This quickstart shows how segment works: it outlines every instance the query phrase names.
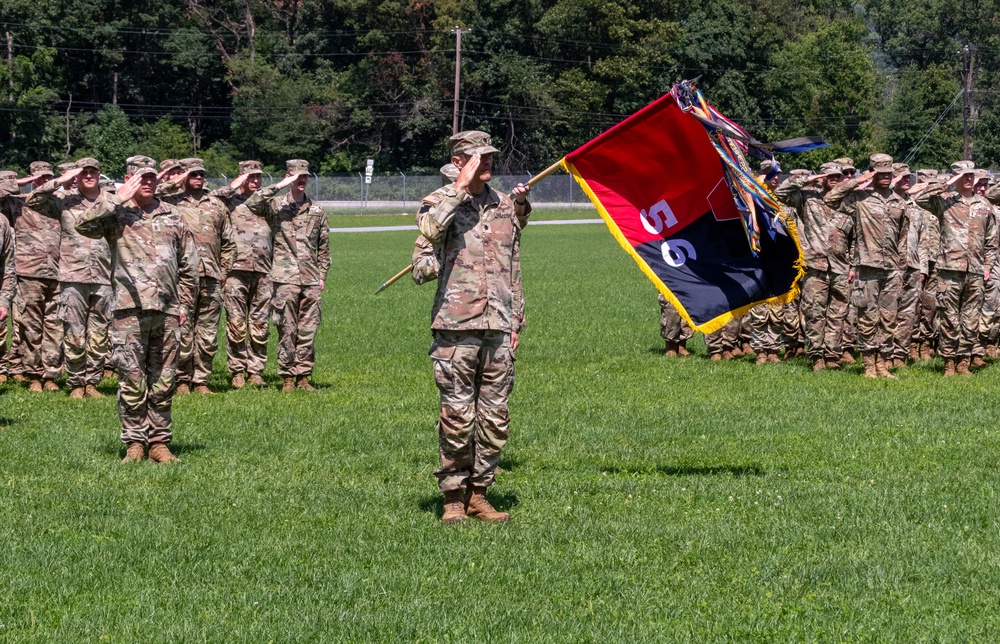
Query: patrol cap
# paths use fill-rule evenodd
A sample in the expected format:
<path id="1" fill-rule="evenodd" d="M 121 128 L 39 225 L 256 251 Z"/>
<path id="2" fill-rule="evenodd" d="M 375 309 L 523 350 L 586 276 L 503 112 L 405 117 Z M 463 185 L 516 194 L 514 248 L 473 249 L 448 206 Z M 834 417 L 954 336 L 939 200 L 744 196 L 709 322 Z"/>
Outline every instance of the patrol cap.
<path id="1" fill-rule="evenodd" d="M 919 182 L 924 183 L 935 182 L 938 176 L 938 171 L 934 169 L 919 169 L 916 171 L 917 177 Z"/>
<path id="2" fill-rule="evenodd" d="M 776 160 L 772 159 L 764 159 L 760 165 L 760 174 L 770 177 L 780 172 L 780 166 Z"/>
<path id="3" fill-rule="evenodd" d="M 180 161 L 182 169 L 187 172 L 205 172 L 204 164 L 201 158 L 187 158 Z"/>
<path id="4" fill-rule="evenodd" d="M 458 168 L 452 163 L 448 163 L 440 168 L 439 171 L 442 176 L 450 182 L 454 182 L 457 178 L 460 172 Z"/>
<path id="5" fill-rule="evenodd" d="M 155 167 L 157 162 L 148 156 L 138 155 L 128 158 L 126 161 L 126 173 L 131 176 L 143 174 L 157 174 Z"/>
<path id="6" fill-rule="evenodd" d="M 239 162 L 239 174 L 262 174 L 262 165 L 260 161 L 252 160 L 247 160 Z"/>
<path id="7" fill-rule="evenodd" d="M 843 169 L 841 165 L 836 162 L 828 162 L 821 165 L 819 169 L 819 174 L 824 175 L 843 175 Z"/>
<path id="8" fill-rule="evenodd" d="M 886 154 L 879 153 L 871 156 L 870 159 L 870 169 L 877 173 L 894 173 L 893 160 L 891 156 Z"/>
<path id="9" fill-rule="evenodd" d="M 813 173 L 807 169 L 801 169 L 793 169 L 789 174 L 793 177 L 800 177 L 809 176 Z"/>
<path id="10" fill-rule="evenodd" d="M 975 167 L 973 161 L 963 160 L 951 164 L 950 169 L 954 178 L 962 174 L 975 173 Z"/>
<path id="11" fill-rule="evenodd" d="M 0 171 L 0 189 L 9 193 L 18 193 L 20 189 L 17 183 L 17 173 L 13 171 Z"/>
<path id="12" fill-rule="evenodd" d="M 29 171 L 31 176 L 48 175 L 54 175 L 52 166 L 50 163 L 42 161 L 35 161 L 30 164 Z"/>
<path id="13" fill-rule="evenodd" d="M 911 174 L 910 167 L 905 163 L 893 163 L 892 165 L 894 176 L 898 177 Z"/>
<path id="14" fill-rule="evenodd" d="M 308 161 L 297 159 L 286 160 L 286 171 L 288 175 L 310 175 Z"/>
<path id="15" fill-rule="evenodd" d="M 60 176 L 73 169 L 77 167 L 75 162 L 65 162 L 57 165 L 56 170 Z"/>
<path id="16" fill-rule="evenodd" d="M 472 130 L 474 131 L 465 131 L 452 135 L 449 139 L 451 146 L 451 156 L 462 155 L 487 154 L 500 152 L 492 145 L 491 136 L 485 132 Z"/>
<path id="17" fill-rule="evenodd" d="M 833 159 L 832 163 L 838 164 L 841 168 L 842 172 L 851 172 L 856 170 L 853 159 L 846 157 Z"/>
<path id="18" fill-rule="evenodd" d="M 984 169 L 976 169 L 975 172 L 976 182 L 978 183 L 985 180 L 988 181 L 992 178 L 988 170 Z"/>
<path id="19" fill-rule="evenodd" d="M 96 159 L 88 157 L 84 157 L 76 161 L 74 167 L 79 169 L 90 168 L 100 171 L 100 167 L 99 163 Z"/>
<path id="20" fill-rule="evenodd" d="M 160 172 L 165 171 L 169 169 L 179 169 L 183 166 L 180 160 L 174 159 L 165 159 L 160 162 L 159 166 Z"/>

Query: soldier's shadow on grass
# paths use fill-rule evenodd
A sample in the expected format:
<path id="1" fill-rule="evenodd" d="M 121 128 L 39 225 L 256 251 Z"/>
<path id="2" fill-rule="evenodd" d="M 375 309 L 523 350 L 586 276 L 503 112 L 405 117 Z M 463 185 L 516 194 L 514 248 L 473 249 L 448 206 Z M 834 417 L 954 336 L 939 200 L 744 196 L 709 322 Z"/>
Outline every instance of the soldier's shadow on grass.
<path id="1" fill-rule="evenodd" d="M 494 507 L 496 509 L 500 511 L 508 511 L 520 503 L 516 493 L 512 492 L 496 493 L 491 491 L 486 494 L 487 498 Z M 425 497 L 419 501 L 419 507 L 421 511 L 430 513 L 440 517 L 443 513 L 443 495 L 438 494 Z"/>
<path id="2" fill-rule="evenodd" d="M 12 418 L 0 416 L 0 431 L 8 429 L 13 425 L 15 421 Z"/>
<path id="3" fill-rule="evenodd" d="M 172 442 L 169 446 L 172 453 L 176 456 L 180 457 L 185 454 L 192 454 L 206 449 L 206 445 L 201 443 L 194 443 Z M 120 443 L 116 444 L 107 443 L 103 446 L 101 450 L 105 454 L 118 456 L 120 458 L 124 458 L 126 451 L 126 447 Z"/>
<path id="4" fill-rule="evenodd" d="M 660 465 L 650 467 L 618 466 L 602 467 L 601 471 L 611 474 L 636 474 L 645 475 L 654 474 L 668 476 L 708 476 L 727 475 L 741 477 L 766 477 L 766 472 L 758 466 L 753 465 L 735 466 L 731 465 L 709 466 L 676 466 Z"/>

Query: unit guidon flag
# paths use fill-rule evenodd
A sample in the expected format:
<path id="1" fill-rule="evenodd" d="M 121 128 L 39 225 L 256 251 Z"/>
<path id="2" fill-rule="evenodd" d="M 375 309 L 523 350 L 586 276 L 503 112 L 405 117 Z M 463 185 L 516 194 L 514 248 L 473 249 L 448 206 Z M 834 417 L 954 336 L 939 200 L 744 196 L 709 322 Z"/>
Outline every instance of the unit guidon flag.
<path id="1" fill-rule="evenodd" d="M 711 139 L 703 123 L 680 107 L 674 94 L 668 94 L 563 158 L 563 166 L 579 182 L 621 245 L 694 329 L 708 334 L 762 302 L 785 303 L 794 297 L 801 266 L 801 251 L 794 228 L 782 215 L 767 217 L 739 184 L 733 186 L 734 169 L 739 182 L 751 181 L 743 158 L 744 172 L 730 158 L 724 162 L 725 138 Z M 756 222 L 759 251 L 751 250 L 748 222 Z"/>

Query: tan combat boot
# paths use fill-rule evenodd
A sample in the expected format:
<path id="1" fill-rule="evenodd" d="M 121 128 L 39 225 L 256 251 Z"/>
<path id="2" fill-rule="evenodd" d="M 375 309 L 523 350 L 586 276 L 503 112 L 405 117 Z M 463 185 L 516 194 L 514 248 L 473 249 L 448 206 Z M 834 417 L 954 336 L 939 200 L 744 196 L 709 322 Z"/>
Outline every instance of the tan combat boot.
<path id="1" fill-rule="evenodd" d="M 232 378 L 231 385 L 233 389 L 241 389 L 246 385 L 245 375 L 241 372 L 237 372 Z"/>
<path id="2" fill-rule="evenodd" d="M 664 355 L 667 357 L 678 357 L 677 343 L 667 340 L 665 342 L 665 346 Z"/>
<path id="3" fill-rule="evenodd" d="M 915 343 L 911 343 L 910 348 L 909 346 L 908 356 L 911 361 L 915 361 L 919 359 L 919 346 Z"/>
<path id="4" fill-rule="evenodd" d="M 296 386 L 297 388 L 306 391 L 315 391 L 315 389 L 309 382 L 309 376 L 305 375 L 297 377 Z"/>
<path id="5" fill-rule="evenodd" d="M 467 515 L 485 522 L 505 522 L 510 520 L 510 514 L 505 512 L 500 512 L 494 509 L 485 496 L 486 488 L 477 486 L 471 488 L 470 494 L 466 510 Z"/>
<path id="6" fill-rule="evenodd" d="M 977 369 L 985 367 L 986 363 L 982 356 L 973 356 L 970 367 Z"/>
<path id="7" fill-rule="evenodd" d="M 98 388 L 93 385 L 87 385 L 87 387 L 83 393 L 89 398 L 105 398 L 107 397 L 96 389 Z"/>
<path id="8" fill-rule="evenodd" d="M 191 393 L 190 387 L 186 383 L 182 383 L 177 386 L 176 391 L 176 395 L 186 395 Z"/>
<path id="9" fill-rule="evenodd" d="M 767 354 L 769 363 L 780 363 L 781 359 L 777 353 L 772 351 Z"/>
<path id="10" fill-rule="evenodd" d="M 711 354 L 710 359 L 712 361 L 720 361 L 722 360 L 722 356 L 720 354 L 716 353 L 715 354 Z"/>
<path id="11" fill-rule="evenodd" d="M 74 387 L 71 391 L 69 395 L 69 399 L 80 400 L 84 399 L 85 395 L 85 387 Z"/>
<path id="12" fill-rule="evenodd" d="M 12 377 L 15 382 L 22 383 L 23 383 L 27 381 L 29 379 L 22 374 L 14 374 Z"/>
<path id="13" fill-rule="evenodd" d="M 165 443 L 155 443 L 150 445 L 148 456 L 150 461 L 157 463 L 175 463 L 180 462 L 180 459 L 173 455 Z"/>
<path id="14" fill-rule="evenodd" d="M 193 390 L 193 393 L 204 395 L 216 395 L 209 388 L 206 384 L 196 384 Z"/>
<path id="15" fill-rule="evenodd" d="M 876 358 L 875 354 L 866 352 L 862 356 L 864 368 L 863 376 L 867 378 L 878 378 Z"/>
<path id="16" fill-rule="evenodd" d="M 465 491 L 460 489 L 444 492 L 444 509 L 442 519 L 444 524 L 453 524 L 463 521 L 467 518 L 465 504 Z"/>
<path id="17" fill-rule="evenodd" d="M 876 356 L 876 372 L 877 376 L 895 380 L 899 378 L 890 372 L 890 366 L 893 362 L 893 358 L 886 359 L 880 354 Z"/>
<path id="18" fill-rule="evenodd" d="M 956 372 L 960 375 L 972 375 L 970 368 L 971 360 L 969 356 L 963 356 L 958 359 L 956 366 Z"/>
<path id="19" fill-rule="evenodd" d="M 295 377 L 283 377 L 283 382 L 281 390 L 282 393 L 290 393 L 294 391 L 295 387 Z"/>
<path id="20" fill-rule="evenodd" d="M 856 360 L 851 350 L 847 350 L 845 349 L 839 362 L 843 365 L 848 365 L 855 364 Z"/>
<path id="21" fill-rule="evenodd" d="M 825 365 L 827 369 L 836 370 L 840 369 L 841 365 L 839 361 L 835 359 L 825 359 Z"/>
<path id="22" fill-rule="evenodd" d="M 934 352 L 930 344 L 931 343 L 922 343 L 920 351 L 920 360 L 932 360 L 934 356 Z"/>
<path id="23" fill-rule="evenodd" d="M 738 358 L 743 356 L 744 354 L 742 350 L 738 347 L 734 347 L 731 352 L 732 358 Z"/>
<path id="24" fill-rule="evenodd" d="M 733 354 L 731 350 L 724 350 L 721 355 L 721 360 L 732 360 L 733 358 Z"/>
<path id="25" fill-rule="evenodd" d="M 110 379 L 115 377 L 115 372 L 111 369 L 105 368 L 102 375 L 103 379 Z"/>
<path id="26" fill-rule="evenodd" d="M 742 354 L 746 355 L 750 355 L 755 354 L 749 342 L 743 342 L 741 345 Z"/>
<path id="27" fill-rule="evenodd" d="M 37 378 L 31 378 L 29 384 L 28 391 L 34 393 L 42 393 L 43 389 L 41 380 Z"/>
<path id="28" fill-rule="evenodd" d="M 125 457 L 121 461 L 122 463 L 141 462 L 145 456 L 143 444 L 139 442 L 132 442 L 127 445 L 127 449 Z"/>
<path id="29" fill-rule="evenodd" d="M 767 351 L 760 351 L 757 355 L 755 362 L 756 365 L 762 365 L 767 363 L 769 357 Z"/>
<path id="30" fill-rule="evenodd" d="M 812 371 L 816 372 L 824 370 L 826 368 L 825 359 L 819 358 L 814 360 Z"/>
<path id="31" fill-rule="evenodd" d="M 993 344 L 989 344 L 986 348 L 986 356 L 991 359 L 996 359 L 1000 356 L 1000 352 L 998 349 L 997 345 Z"/>
<path id="32" fill-rule="evenodd" d="M 5 383 L 7 382 L 8 378 L 9 377 L 5 374 L 0 374 L 0 384 Z"/>
<path id="33" fill-rule="evenodd" d="M 50 379 L 45 379 L 43 382 L 43 391 L 54 392 L 60 391 L 60 387 L 54 380 Z"/>
<path id="34" fill-rule="evenodd" d="M 248 381 L 250 385 L 263 387 L 266 386 L 266 381 L 258 374 L 251 374 Z"/>
<path id="35" fill-rule="evenodd" d="M 954 358 L 944 358 L 944 370 L 943 375 L 947 377 L 957 376 L 956 363 Z"/>
<path id="36" fill-rule="evenodd" d="M 677 352 L 679 356 L 688 356 L 692 355 L 686 346 L 686 342 L 678 342 L 677 345 Z"/>

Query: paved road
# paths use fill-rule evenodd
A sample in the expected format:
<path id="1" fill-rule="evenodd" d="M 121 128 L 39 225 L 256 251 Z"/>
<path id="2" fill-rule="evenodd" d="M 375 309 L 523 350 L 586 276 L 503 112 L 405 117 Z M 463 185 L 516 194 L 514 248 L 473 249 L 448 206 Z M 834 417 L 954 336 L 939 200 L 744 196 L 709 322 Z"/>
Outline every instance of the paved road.
<path id="1" fill-rule="evenodd" d="M 418 231 L 417 225 L 398 225 L 396 226 L 347 227 L 341 228 L 330 228 L 328 232 L 335 233 L 377 232 L 400 231 Z M 530 226 L 551 225 L 599 224 L 604 222 L 600 219 L 571 219 L 567 220 L 532 221 Z"/>

